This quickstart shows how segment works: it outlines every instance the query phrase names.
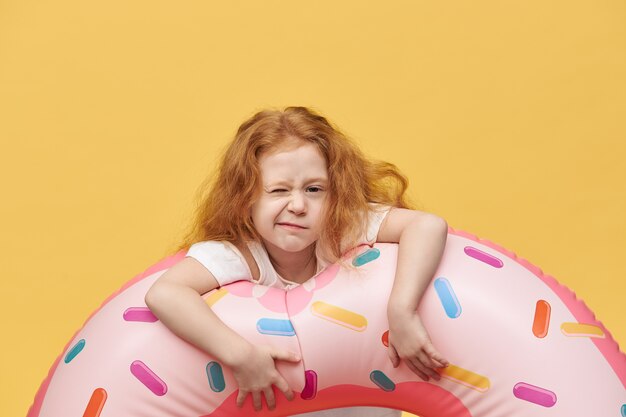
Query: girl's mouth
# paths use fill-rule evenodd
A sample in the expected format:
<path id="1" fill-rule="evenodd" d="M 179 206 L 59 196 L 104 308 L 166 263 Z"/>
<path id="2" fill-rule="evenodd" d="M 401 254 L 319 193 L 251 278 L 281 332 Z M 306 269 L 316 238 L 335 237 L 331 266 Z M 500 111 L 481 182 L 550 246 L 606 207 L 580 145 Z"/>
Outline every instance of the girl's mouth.
<path id="1" fill-rule="evenodd" d="M 278 225 L 288 229 L 295 230 L 302 230 L 307 228 L 305 227 L 290 223 L 278 223 Z"/>

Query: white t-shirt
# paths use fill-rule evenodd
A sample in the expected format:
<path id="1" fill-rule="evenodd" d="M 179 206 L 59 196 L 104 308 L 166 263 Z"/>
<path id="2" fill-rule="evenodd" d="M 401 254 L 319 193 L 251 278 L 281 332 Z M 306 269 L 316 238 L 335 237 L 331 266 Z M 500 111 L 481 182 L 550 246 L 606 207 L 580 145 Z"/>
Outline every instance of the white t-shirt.
<path id="1" fill-rule="evenodd" d="M 185 256 L 194 258 L 207 268 L 221 286 L 240 280 L 253 280 L 251 271 L 245 259 L 239 250 L 231 242 L 221 241 L 206 241 L 193 244 Z M 250 241 L 247 245 L 259 269 L 259 279 L 258 284 L 286 289 L 290 289 L 301 284 L 284 279 L 276 272 L 262 243 Z M 294 415 L 290 417 L 400 417 L 402 411 L 391 409 L 372 407 L 348 407 Z M 391 207 L 371 203 L 369 213 L 366 234 L 359 239 L 359 243 L 371 244 L 375 243 L 381 225 Z M 327 263 L 318 255 L 317 260 L 317 269 L 316 274 L 326 267 Z"/>

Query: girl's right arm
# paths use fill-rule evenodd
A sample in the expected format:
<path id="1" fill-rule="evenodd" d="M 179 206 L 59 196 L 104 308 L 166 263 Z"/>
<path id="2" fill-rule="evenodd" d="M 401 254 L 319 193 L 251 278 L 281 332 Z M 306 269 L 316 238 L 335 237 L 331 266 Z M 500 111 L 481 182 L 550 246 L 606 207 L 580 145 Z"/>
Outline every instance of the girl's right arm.
<path id="1" fill-rule="evenodd" d="M 205 267 L 193 258 L 187 257 L 173 266 L 159 277 L 148 291 L 145 297 L 146 304 L 165 326 L 178 336 L 197 347 L 232 369 L 239 388 L 237 406 L 242 407 L 248 393 L 252 394 L 253 405 L 256 410 L 261 410 L 261 393 L 265 394 L 266 402 L 270 410 L 275 408 L 275 400 L 272 385 L 276 385 L 289 400 L 293 400 L 293 394 L 286 381 L 275 368 L 274 359 L 297 362 L 301 359 L 294 353 L 278 350 L 268 346 L 254 346 L 222 322 L 205 302 L 200 295 L 219 287 L 219 283 Z"/>

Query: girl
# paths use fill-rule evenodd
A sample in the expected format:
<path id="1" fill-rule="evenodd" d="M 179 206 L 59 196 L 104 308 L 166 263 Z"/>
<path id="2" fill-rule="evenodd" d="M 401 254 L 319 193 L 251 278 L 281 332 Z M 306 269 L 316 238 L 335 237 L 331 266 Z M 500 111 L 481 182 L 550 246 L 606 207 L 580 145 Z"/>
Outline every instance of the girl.
<path id="1" fill-rule="evenodd" d="M 339 258 L 347 250 L 363 243 L 399 242 L 397 270 L 388 305 L 389 335 L 389 357 L 395 368 L 402 362 L 424 380 L 440 378 L 436 368 L 447 367 L 447 362 L 434 348 L 416 310 L 420 298 L 439 264 L 447 237 L 447 222 L 432 214 L 408 209 L 405 200 L 407 180 L 391 163 L 368 161 L 357 148 L 322 116 L 305 107 L 288 107 L 283 111 L 267 110 L 259 112 L 241 125 L 222 159 L 215 181 L 198 206 L 195 221 L 180 249 L 188 249 L 186 257 L 163 274 L 148 291 L 145 301 L 157 317 L 177 335 L 216 358 L 232 370 L 239 387 L 237 404 L 240 408 L 250 393 L 255 410 L 262 410 L 262 393 L 269 409 L 275 409 L 274 385 L 291 401 L 295 395 L 275 367 L 275 360 L 298 362 L 300 358 L 294 353 L 251 344 L 222 323 L 199 295 L 234 281 L 244 279 L 275 287 L 290 288 L 302 284 Z M 369 407 L 353 407 L 305 414 L 309 416 L 400 416 L 400 411 Z"/>

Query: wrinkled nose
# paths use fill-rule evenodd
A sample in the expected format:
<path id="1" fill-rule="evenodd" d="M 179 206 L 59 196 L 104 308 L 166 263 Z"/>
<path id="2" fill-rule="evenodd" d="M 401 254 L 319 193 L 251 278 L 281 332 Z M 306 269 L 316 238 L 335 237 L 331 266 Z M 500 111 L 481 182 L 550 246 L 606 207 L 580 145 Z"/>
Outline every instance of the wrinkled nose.
<path id="1" fill-rule="evenodd" d="M 298 192 L 294 192 L 291 196 L 288 207 L 289 211 L 298 214 L 302 214 L 306 212 L 306 202 L 303 194 Z"/>

